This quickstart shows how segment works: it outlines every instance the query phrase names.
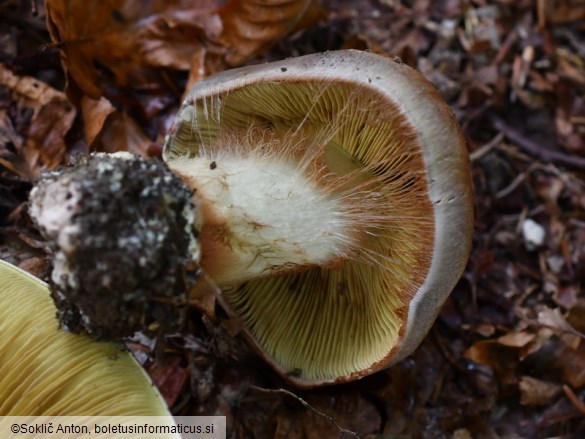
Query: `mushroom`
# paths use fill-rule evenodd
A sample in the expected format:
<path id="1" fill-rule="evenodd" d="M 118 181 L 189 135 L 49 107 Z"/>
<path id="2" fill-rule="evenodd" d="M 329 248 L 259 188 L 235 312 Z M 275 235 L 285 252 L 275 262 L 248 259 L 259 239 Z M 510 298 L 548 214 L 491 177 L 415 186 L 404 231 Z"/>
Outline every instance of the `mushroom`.
<path id="1" fill-rule="evenodd" d="M 243 320 L 246 335 L 255 348 L 283 377 L 301 388 L 359 379 L 399 361 L 412 352 L 428 332 L 442 304 L 464 271 L 470 249 L 473 219 L 471 178 L 465 142 L 455 117 L 436 89 L 419 73 L 404 64 L 370 53 L 351 50 L 310 55 L 278 62 L 227 71 L 204 80 L 190 91 L 168 136 L 163 156 L 170 168 L 197 190 L 200 219 L 201 267 L 222 290 L 221 301 L 231 314 Z"/>
<path id="2" fill-rule="evenodd" d="M 351 50 L 310 55 L 278 62 L 234 69 L 203 80 L 189 92 L 167 137 L 163 157 L 171 171 L 192 190 L 192 235 L 198 238 L 197 277 L 207 276 L 221 291 L 218 298 L 230 315 L 241 320 L 243 331 L 254 348 L 291 384 L 306 388 L 358 379 L 394 364 L 411 353 L 426 335 L 443 303 L 464 270 L 470 249 L 473 219 L 471 179 L 465 142 L 453 113 L 436 90 L 421 74 L 401 63 L 370 53 Z M 49 206 L 55 184 L 33 193 L 31 213 L 41 230 L 50 230 L 53 213 L 45 214 L 34 205 Z M 53 238 L 68 254 L 75 255 L 71 239 L 57 239 Z M 70 226 L 80 214 L 76 213 L 60 226 L 65 230 L 79 230 Z M 90 322 L 89 318 L 82 309 L 81 320 Z M 75 201 L 75 212 L 83 203 Z M 104 290 L 116 290 L 109 283 Z"/>
<path id="3" fill-rule="evenodd" d="M 173 421 L 164 401 L 143 370 L 129 353 L 121 350 L 120 346 L 107 342 L 98 342 L 87 336 L 78 336 L 59 330 L 55 316 L 56 309 L 46 284 L 7 262 L 0 260 L 0 392 L 0 416 L 162 416 Z M 175 435 L 168 435 L 164 437 L 178 437 Z"/>

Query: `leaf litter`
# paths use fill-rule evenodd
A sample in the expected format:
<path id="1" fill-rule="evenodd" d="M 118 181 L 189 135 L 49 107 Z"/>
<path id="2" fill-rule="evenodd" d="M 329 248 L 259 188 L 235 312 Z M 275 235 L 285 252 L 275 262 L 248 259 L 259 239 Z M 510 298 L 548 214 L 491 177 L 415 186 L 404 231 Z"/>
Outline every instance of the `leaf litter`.
<path id="1" fill-rule="evenodd" d="M 413 355 L 392 368 L 357 382 L 303 393 L 287 387 L 238 336 L 239 325 L 220 313 L 214 321 L 194 312 L 190 324 L 191 337 L 162 344 L 150 339 L 134 340 L 131 346 L 177 415 L 224 414 L 228 420 L 228 437 L 283 438 L 365 437 L 370 438 L 487 438 L 582 437 L 585 433 L 585 63 L 585 3 L 581 0 L 402 0 L 243 1 L 217 0 L 150 2 L 146 8 L 137 2 L 49 0 L 45 3 L 10 0 L 0 6 L 0 256 L 43 278 L 48 274 L 47 251 L 23 209 L 32 182 L 43 170 L 53 169 L 78 152 L 130 150 L 148 156 L 159 156 L 163 139 L 186 87 L 206 76 L 234 66 L 341 48 L 359 48 L 399 58 L 428 76 L 452 106 L 467 136 L 474 178 L 476 219 L 473 251 L 465 274 L 448 300 L 427 338 Z"/>

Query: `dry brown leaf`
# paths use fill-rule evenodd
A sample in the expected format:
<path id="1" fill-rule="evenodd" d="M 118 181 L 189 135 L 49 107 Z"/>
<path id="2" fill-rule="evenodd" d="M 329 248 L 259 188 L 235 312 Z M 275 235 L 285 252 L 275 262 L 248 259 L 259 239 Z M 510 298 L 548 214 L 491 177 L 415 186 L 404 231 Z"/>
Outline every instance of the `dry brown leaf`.
<path id="1" fill-rule="evenodd" d="M 546 327 L 542 327 L 538 329 L 535 335 L 535 339 L 520 350 L 520 354 L 519 358 L 524 359 L 529 356 L 539 351 L 544 347 L 554 334 L 553 330 Z"/>
<path id="2" fill-rule="evenodd" d="M 546 23 L 546 22 L 554 24 L 576 22 L 585 19 L 585 0 L 556 0 L 554 1 L 543 1 L 542 17 L 540 17 L 541 22 Z"/>
<path id="3" fill-rule="evenodd" d="M 227 48 L 225 59 L 229 66 L 239 65 L 259 52 L 264 48 L 273 44 L 281 39 L 294 29 L 297 24 L 305 15 L 313 3 L 313 0 L 266 0 L 262 1 L 240 0 L 229 0 L 220 12 L 224 27 L 224 31 L 218 41 Z"/>
<path id="4" fill-rule="evenodd" d="M 47 12 L 47 23 L 52 39 L 61 50 L 63 64 L 68 80 L 67 92 L 73 102 L 79 103 L 80 95 L 76 92 L 77 88 L 93 99 L 99 99 L 105 87 L 113 85 L 117 87 L 148 88 L 149 84 L 159 79 L 153 67 L 170 67 L 176 69 L 188 69 L 193 55 L 202 38 L 216 36 L 222 28 L 216 13 L 220 0 L 201 0 L 196 2 L 184 0 L 141 2 L 110 0 L 90 0 L 81 2 L 72 0 L 48 0 L 46 4 Z"/>
<path id="5" fill-rule="evenodd" d="M 523 347 L 532 341 L 533 341 L 536 335 L 532 333 L 524 331 L 518 332 L 511 332 L 505 335 L 498 338 L 497 342 L 505 346 L 514 347 Z"/>
<path id="6" fill-rule="evenodd" d="M 217 299 L 220 294 L 220 290 L 210 278 L 206 274 L 202 274 L 198 280 L 191 287 L 189 299 L 190 305 L 195 307 L 211 319 L 215 319 L 215 307 Z"/>
<path id="7" fill-rule="evenodd" d="M 464 357 L 474 362 L 487 365 L 493 367 L 502 382 L 506 384 L 515 383 L 516 379 L 516 370 L 518 361 L 517 354 L 517 350 L 501 344 L 496 340 L 482 340 L 474 344 L 464 353 Z"/>
<path id="8" fill-rule="evenodd" d="M 49 260 L 45 257 L 32 257 L 22 261 L 18 266 L 22 269 L 30 273 L 39 278 L 40 278 L 49 271 Z"/>
<path id="9" fill-rule="evenodd" d="M 44 280 L 49 271 L 49 261 L 44 252 L 40 249 L 33 248 L 15 236 L 11 236 L 6 239 L 0 240 L 0 259 L 15 265 L 37 277 Z"/>
<path id="10" fill-rule="evenodd" d="M 157 149 L 152 140 L 147 137 L 138 125 L 135 120 L 125 113 L 113 112 L 108 117 L 103 126 L 103 128 L 99 135 L 95 138 L 92 146 L 94 150 L 98 151 L 111 153 L 119 151 L 127 151 L 141 155 L 146 157 L 151 155 L 149 152 Z"/>
<path id="11" fill-rule="evenodd" d="M 181 366 L 182 358 L 176 355 L 170 355 L 163 360 L 152 364 L 148 368 L 148 372 L 152 380 L 161 393 L 169 407 L 175 403 L 187 381 L 188 376 L 188 372 L 186 368 Z"/>
<path id="12" fill-rule="evenodd" d="M 520 397 L 520 401 L 522 405 L 533 406 L 540 406 L 547 405 L 553 402 L 555 398 L 559 395 L 562 389 L 560 385 L 553 383 L 544 381 L 528 376 L 522 376 L 519 383 Z"/>
<path id="13" fill-rule="evenodd" d="M 84 95 L 81 100 L 81 110 L 84 122 L 85 138 L 88 145 L 91 146 L 101 131 L 108 117 L 116 111 L 108 99 L 102 96 L 102 97 L 96 100 Z"/>
<path id="14" fill-rule="evenodd" d="M 66 92 L 72 102 L 82 108 L 87 142 L 91 144 L 97 139 L 108 137 L 108 133 L 101 133 L 113 111 L 103 99 L 105 97 L 123 112 L 133 107 L 141 107 L 143 115 L 149 119 L 168 103 L 164 96 L 159 96 L 161 104 L 150 105 L 156 99 L 144 99 L 142 95 L 169 94 L 179 95 L 182 91 L 162 69 L 191 70 L 188 88 L 204 77 L 241 63 L 257 54 L 261 50 L 277 42 L 295 28 L 306 15 L 312 20 L 301 22 L 306 26 L 318 18 L 312 0 L 267 0 L 260 2 L 253 0 L 200 0 L 196 1 L 182 0 L 140 2 L 109 0 L 91 0 L 82 2 L 71 0 L 46 0 L 47 24 L 52 40 L 61 51 L 62 63 L 67 79 Z M 102 143 L 98 150 L 115 151 L 114 145 Z M 128 125 L 127 116 L 118 115 L 113 118 Z M 143 149 L 130 146 L 121 149 L 144 153 Z"/>
<path id="15" fill-rule="evenodd" d="M 6 168 L 17 175 L 30 179 L 34 178 L 34 173 L 24 156 L 23 138 L 19 135 L 10 115 L 6 109 L 0 109 L 0 165 Z"/>
<path id="16" fill-rule="evenodd" d="M 313 0 L 265 0 L 260 2 L 256 0 L 228 0 L 224 7 L 219 10 L 219 15 L 222 25 L 222 32 L 195 51 L 191 62 L 190 73 L 186 92 L 200 80 L 223 70 L 227 67 L 237 66 L 252 58 L 290 34 L 310 26 L 326 16 L 325 11 Z"/>
<path id="17" fill-rule="evenodd" d="M 555 365 L 561 370 L 564 381 L 576 389 L 585 386 L 585 348 L 581 346 L 577 349 L 573 349 L 566 345 L 563 345 L 561 349 L 557 352 L 555 359 Z"/>
<path id="18" fill-rule="evenodd" d="M 558 333 L 559 337 L 569 346 L 574 349 L 578 347 L 581 340 L 585 335 L 578 332 L 569 324 L 563 316 L 558 308 L 553 309 L 546 307 L 538 312 L 538 323 L 541 325 L 551 329 Z"/>
<path id="19" fill-rule="evenodd" d="M 10 107 L 0 109 L 0 146 L 0 164 L 22 176 L 31 179 L 39 175 L 42 169 L 52 169 L 63 162 L 66 156 L 66 147 L 64 138 L 71 126 L 77 112 L 63 93 L 32 77 L 16 75 L 4 65 L 0 63 L 0 87 L 7 89 L 14 104 Z"/>
<path id="20" fill-rule="evenodd" d="M 457 430 L 453 432 L 452 439 L 473 439 L 473 435 L 466 429 L 457 429 Z"/>
<path id="21" fill-rule="evenodd" d="M 572 307 L 568 313 L 567 318 L 568 323 L 578 331 L 581 332 L 585 332 L 585 299 L 580 299 L 575 306 Z"/>
<path id="22" fill-rule="evenodd" d="M 74 103 L 79 103 L 80 96 L 76 92 L 77 88 L 93 99 L 98 99 L 109 85 L 139 89 L 148 89 L 150 83 L 161 80 L 154 69 L 164 67 L 180 70 L 187 70 L 195 66 L 196 71 L 206 70 L 206 63 L 201 64 L 200 60 L 210 47 L 231 66 L 237 65 L 255 55 L 264 48 L 275 43 L 292 31 L 310 9 L 313 0 L 229 0 L 224 6 L 225 0 L 203 0 L 195 1 L 181 0 L 142 2 L 107 0 L 91 0 L 82 2 L 71 0 L 47 0 L 47 23 L 53 41 L 62 52 L 62 60 L 69 81 L 67 90 Z"/>
<path id="23" fill-rule="evenodd" d="M 577 55 L 571 53 L 564 49 L 558 49 L 557 52 L 558 71 L 560 75 L 582 86 L 585 85 L 585 70 L 583 67 L 583 60 Z"/>
<path id="24" fill-rule="evenodd" d="M 466 324 L 461 325 L 461 328 L 467 331 L 471 331 L 476 333 L 483 337 L 487 338 L 492 336 L 495 334 L 496 330 L 495 326 L 491 324 L 481 323 L 472 325 Z"/>

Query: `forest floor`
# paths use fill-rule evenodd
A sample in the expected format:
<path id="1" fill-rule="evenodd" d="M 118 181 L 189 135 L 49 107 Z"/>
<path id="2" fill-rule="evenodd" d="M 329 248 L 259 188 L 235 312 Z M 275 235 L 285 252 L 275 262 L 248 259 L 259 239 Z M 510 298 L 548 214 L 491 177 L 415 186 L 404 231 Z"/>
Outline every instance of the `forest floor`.
<path id="1" fill-rule="evenodd" d="M 42 171 L 61 165 L 74 153 L 127 150 L 146 156 L 160 156 L 163 140 L 186 88 L 202 78 L 230 67 L 343 48 L 363 49 L 402 59 L 432 81 L 452 107 L 465 133 L 470 154 L 475 195 L 475 230 L 472 253 L 464 275 L 445 304 L 433 328 L 416 352 L 398 365 L 355 383 L 302 392 L 287 386 L 239 337 L 230 340 L 217 328 L 202 321 L 192 341 L 169 350 L 154 362 L 147 353 L 140 358 L 177 415 L 221 414 L 227 416 L 228 437 L 275 438 L 504 438 L 585 437 L 585 108 L 585 0 L 324 0 L 314 3 L 292 0 L 272 9 L 253 1 L 181 0 L 147 2 L 51 0 L 40 2 L 1 0 L 0 5 L 0 256 L 42 278 L 48 278 L 50 250 L 35 230 L 25 210 L 29 190 Z M 224 344 L 232 346 L 227 354 L 209 348 Z"/>

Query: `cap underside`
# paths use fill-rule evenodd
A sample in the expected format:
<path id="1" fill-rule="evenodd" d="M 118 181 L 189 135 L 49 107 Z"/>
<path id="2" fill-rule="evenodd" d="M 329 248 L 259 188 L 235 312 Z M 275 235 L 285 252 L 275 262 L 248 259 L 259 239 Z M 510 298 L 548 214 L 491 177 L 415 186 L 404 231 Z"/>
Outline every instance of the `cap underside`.
<path id="1" fill-rule="evenodd" d="M 234 146 L 221 144 L 223 139 L 247 136 L 247 143 L 256 133 L 263 138 L 270 137 L 271 144 L 294 150 L 294 154 L 281 152 L 286 159 L 304 161 L 303 155 L 311 155 L 327 167 L 329 174 L 320 173 L 320 184 L 334 187 L 332 195 L 347 199 L 348 218 L 353 221 L 358 237 L 347 260 L 336 266 L 311 268 L 304 272 L 256 280 L 224 289 L 223 295 L 234 312 L 243 319 L 257 348 L 273 361 L 282 373 L 306 382 L 320 382 L 365 375 L 380 366 L 400 341 L 408 311 L 408 303 L 423 283 L 431 262 L 434 240 L 434 211 L 428 196 L 427 175 L 417 135 L 395 104 L 375 88 L 314 78 L 308 81 L 294 80 L 251 83 L 200 96 L 195 93 L 188 98 L 166 146 L 165 156 L 168 161 L 177 156 L 205 154 Z M 346 184 L 338 184 L 340 178 L 345 178 Z"/>
<path id="2" fill-rule="evenodd" d="M 51 299 L 48 286 L 17 268 L 0 259 L 0 355 L 0 416 L 170 416 L 165 403 L 142 369 L 130 355 L 115 344 L 94 341 L 87 336 L 74 335 L 59 329 L 56 317 L 56 309 Z"/>

